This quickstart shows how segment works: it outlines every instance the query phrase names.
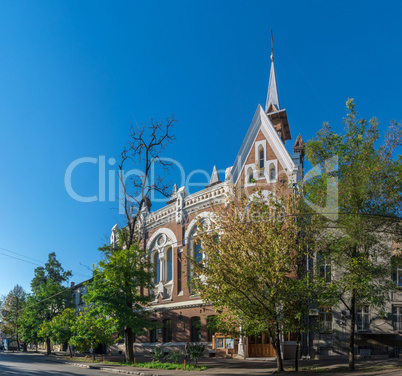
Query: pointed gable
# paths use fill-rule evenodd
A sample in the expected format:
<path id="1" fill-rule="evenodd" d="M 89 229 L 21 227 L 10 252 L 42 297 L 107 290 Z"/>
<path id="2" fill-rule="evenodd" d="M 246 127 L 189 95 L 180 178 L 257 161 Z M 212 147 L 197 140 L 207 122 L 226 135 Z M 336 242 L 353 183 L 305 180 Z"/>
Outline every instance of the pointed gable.
<path id="1" fill-rule="evenodd" d="M 261 106 L 259 105 L 248 130 L 245 138 L 235 160 L 231 173 L 235 184 L 238 182 L 247 160 L 253 147 L 260 129 L 272 150 L 278 161 L 288 176 L 296 181 L 295 179 L 298 169 L 285 147 L 283 143 L 271 121 Z"/>

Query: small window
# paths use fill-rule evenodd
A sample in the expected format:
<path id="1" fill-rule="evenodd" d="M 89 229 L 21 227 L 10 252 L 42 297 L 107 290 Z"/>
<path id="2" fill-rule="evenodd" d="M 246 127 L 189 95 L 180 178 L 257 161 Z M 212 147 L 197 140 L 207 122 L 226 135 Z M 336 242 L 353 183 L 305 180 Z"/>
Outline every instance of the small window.
<path id="1" fill-rule="evenodd" d="M 172 320 L 168 319 L 167 319 L 163 321 L 163 342 L 171 342 L 172 340 Z"/>
<path id="2" fill-rule="evenodd" d="M 320 308 L 319 315 L 320 332 L 325 332 L 332 331 L 332 310 L 331 306 L 325 306 Z"/>
<path id="3" fill-rule="evenodd" d="M 370 323 L 369 306 L 362 306 L 361 308 L 357 310 L 357 318 L 356 316 L 357 330 L 360 331 L 365 331 L 370 330 Z"/>
<path id="4" fill-rule="evenodd" d="M 157 251 L 154 256 L 154 267 L 156 272 L 155 283 L 159 283 L 161 278 L 161 275 L 159 254 Z"/>
<path id="5" fill-rule="evenodd" d="M 271 181 L 276 180 L 276 171 L 274 166 L 273 165 L 270 169 L 270 179 Z"/>
<path id="6" fill-rule="evenodd" d="M 259 154 L 259 166 L 261 170 L 262 168 L 263 170 L 265 161 L 264 154 L 264 150 L 265 149 L 261 148 Z"/>
<path id="7" fill-rule="evenodd" d="M 191 342 L 200 342 L 201 340 L 201 322 L 200 317 L 192 317 L 191 320 Z"/>
<path id="8" fill-rule="evenodd" d="M 172 254 L 172 248 L 169 248 L 167 252 L 167 281 L 171 281 L 172 279 L 173 270 L 172 269 L 173 265 Z"/>
<path id="9" fill-rule="evenodd" d="M 251 184 L 255 182 L 254 181 L 253 171 L 250 167 L 248 170 L 247 176 L 248 176 L 247 182 Z"/>

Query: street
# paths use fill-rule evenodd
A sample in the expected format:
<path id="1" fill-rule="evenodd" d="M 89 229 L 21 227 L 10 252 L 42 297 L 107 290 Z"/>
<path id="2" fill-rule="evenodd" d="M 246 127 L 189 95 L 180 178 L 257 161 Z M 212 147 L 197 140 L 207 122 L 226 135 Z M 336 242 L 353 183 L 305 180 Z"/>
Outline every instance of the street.
<path id="1" fill-rule="evenodd" d="M 44 356 L 30 353 L 8 353 L 0 352 L 0 376 L 50 376 L 74 376 L 78 375 L 83 376 L 90 376 L 99 375 L 99 373 L 108 374 L 108 373 L 102 371 L 71 366 L 56 362 L 52 359 L 48 359 Z"/>
<path id="2" fill-rule="evenodd" d="M 192 372 L 173 370 L 158 370 L 124 367 L 111 365 L 95 364 L 90 362 L 86 362 L 92 366 L 109 368 L 109 372 L 101 369 L 90 369 L 61 363 L 66 359 L 58 359 L 54 356 L 47 357 L 42 354 L 32 353 L 20 353 L 0 352 L 0 376 L 48 376 L 52 375 L 57 376 L 61 375 L 72 376 L 78 375 L 87 376 L 112 374 L 121 371 L 137 372 L 146 375 L 181 376 L 231 376 L 236 375 L 257 376 L 268 375 L 272 374 L 275 370 L 276 363 L 274 359 L 267 361 L 247 361 L 228 359 L 202 359 L 200 364 L 212 366 L 208 370 Z M 285 361 L 285 366 L 288 370 L 286 375 L 313 376 L 321 375 L 340 376 L 346 376 L 348 373 L 344 371 L 334 371 L 340 366 L 346 367 L 345 360 L 335 360 L 301 362 L 300 366 L 301 372 L 297 373 L 288 371 L 293 362 Z M 384 368 L 367 370 L 359 369 L 359 367 L 380 367 L 401 366 L 399 359 L 357 362 L 358 369 L 352 374 L 356 376 L 402 376 L 402 369 L 388 369 Z M 326 373 L 306 371 L 306 367 L 311 370 L 317 367 L 328 369 Z M 85 365 L 85 362 L 73 362 L 76 364 Z"/>

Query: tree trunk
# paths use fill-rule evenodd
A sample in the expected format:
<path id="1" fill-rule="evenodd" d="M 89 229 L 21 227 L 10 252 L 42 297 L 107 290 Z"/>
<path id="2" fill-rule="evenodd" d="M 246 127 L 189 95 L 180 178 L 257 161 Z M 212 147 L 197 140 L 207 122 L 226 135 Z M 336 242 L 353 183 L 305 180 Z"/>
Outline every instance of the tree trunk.
<path id="1" fill-rule="evenodd" d="M 126 362 L 130 364 L 133 363 L 134 359 L 134 352 L 133 348 L 134 340 L 134 335 L 133 331 L 131 327 L 126 327 L 124 330 L 125 336 L 124 340 L 125 346 L 125 352 Z"/>
<path id="2" fill-rule="evenodd" d="M 279 327 L 278 323 L 276 323 L 275 330 L 275 337 L 273 342 L 274 348 L 276 354 L 277 366 L 277 373 L 282 372 L 284 371 L 280 345 L 280 336 Z"/>
<path id="3" fill-rule="evenodd" d="M 23 352 L 27 352 L 28 350 L 27 349 L 27 345 L 25 341 L 23 344 Z"/>
<path id="4" fill-rule="evenodd" d="M 295 371 L 298 372 L 298 364 L 299 350 L 301 338 L 301 332 L 302 331 L 298 330 L 296 343 L 295 358 Z"/>
<path id="5" fill-rule="evenodd" d="M 92 355 L 92 359 L 94 363 L 95 361 L 95 349 L 93 348 Z"/>
<path id="6" fill-rule="evenodd" d="M 355 369 L 355 355 L 354 353 L 355 335 L 356 311 L 356 293 L 355 289 L 352 289 L 351 304 L 350 303 L 351 326 L 350 330 L 349 351 L 349 370 L 352 371 Z"/>
<path id="7" fill-rule="evenodd" d="M 51 353 L 51 342 L 50 338 L 46 338 L 46 355 L 50 355 Z"/>
<path id="8" fill-rule="evenodd" d="M 17 328 L 16 335 L 17 345 L 17 349 L 19 352 L 21 348 L 20 347 L 20 343 L 18 333 L 18 326 Z"/>
<path id="9" fill-rule="evenodd" d="M 71 345 L 68 345 L 70 355 L 70 359 L 72 359 L 73 355 L 72 354 L 72 349 Z"/>
<path id="10" fill-rule="evenodd" d="M 38 350 L 38 343 L 37 340 L 35 343 L 36 351 L 35 351 L 37 354 Z"/>

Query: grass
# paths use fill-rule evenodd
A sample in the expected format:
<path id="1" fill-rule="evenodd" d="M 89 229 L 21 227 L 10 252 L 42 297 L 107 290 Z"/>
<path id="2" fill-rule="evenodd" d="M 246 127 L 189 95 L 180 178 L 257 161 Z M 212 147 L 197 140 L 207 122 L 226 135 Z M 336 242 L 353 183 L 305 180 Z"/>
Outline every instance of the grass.
<path id="1" fill-rule="evenodd" d="M 197 371 L 201 371 L 212 367 L 210 366 L 197 366 L 193 364 L 187 364 L 185 369 L 183 363 L 176 363 L 152 361 L 148 362 L 138 362 L 134 365 L 135 364 L 128 364 L 125 362 L 115 362 L 107 361 L 103 362 L 102 360 L 98 359 L 93 363 L 105 364 L 119 366 L 126 366 L 142 368 L 153 369 L 176 370 Z M 91 357 L 87 358 L 80 358 L 82 357 L 74 359 L 76 361 L 93 362 Z"/>

